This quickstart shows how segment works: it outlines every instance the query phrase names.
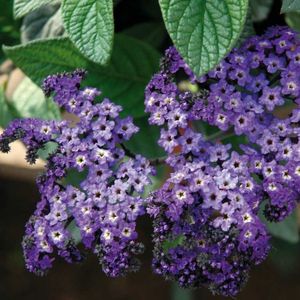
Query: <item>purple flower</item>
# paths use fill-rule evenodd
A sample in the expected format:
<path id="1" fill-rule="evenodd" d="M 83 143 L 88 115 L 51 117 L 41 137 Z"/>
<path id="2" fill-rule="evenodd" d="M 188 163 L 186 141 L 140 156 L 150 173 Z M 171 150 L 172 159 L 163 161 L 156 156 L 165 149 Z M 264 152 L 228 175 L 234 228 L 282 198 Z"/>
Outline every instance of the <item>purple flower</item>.
<path id="1" fill-rule="evenodd" d="M 82 70 L 51 76 L 46 79 L 43 86 L 46 94 L 52 95 L 59 106 L 78 116 L 80 120 L 74 125 L 67 122 L 49 121 L 30 119 L 13 121 L 0 137 L 0 151 L 9 152 L 11 142 L 21 139 L 27 147 L 27 159 L 31 164 L 36 160 L 38 151 L 51 141 L 56 143 L 56 149 L 47 159 L 46 172 L 36 180 L 42 197 L 27 225 L 23 243 L 26 266 L 31 271 L 42 275 L 51 267 L 56 253 L 70 263 L 82 260 L 83 256 L 77 247 L 78 236 L 84 247 L 97 255 L 105 273 L 113 277 L 138 270 L 139 264 L 135 256 L 143 251 L 143 245 L 137 241 L 136 220 L 147 212 L 153 220 L 153 268 L 156 273 L 177 281 L 181 287 L 192 287 L 207 286 L 213 293 L 234 297 L 246 283 L 251 267 L 264 261 L 270 249 L 269 237 L 266 228 L 257 215 L 263 206 L 264 216 L 271 222 L 283 221 L 295 208 L 300 198 L 300 116 L 299 101 L 300 43 L 295 32 L 285 27 L 272 27 L 263 35 L 249 38 L 239 49 L 234 49 L 215 68 L 199 78 L 193 73 L 173 46 L 167 49 L 160 65 L 160 71 L 153 76 L 145 91 L 145 109 L 149 115 L 149 123 L 162 127 L 158 144 L 168 153 L 164 161 L 171 169 L 171 174 L 159 188 L 144 199 L 145 187 L 151 183 L 150 176 L 155 173 L 149 161 L 141 156 L 132 154 L 124 145 L 138 130 L 130 116 L 122 120 L 119 115 L 122 108 L 105 99 L 99 104 L 94 103 L 101 92 L 91 87 L 80 89 L 80 83 L 86 73 Z M 287 98 L 295 107 L 289 116 L 278 118 L 275 109 L 280 105 L 284 105 Z M 184 77 L 199 87 L 198 92 L 182 91 L 178 79 Z M 84 176 L 80 183 L 74 186 L 64 181 L 75 169 Z M 227 137 L 236 134 L 233 145 L 224 143 Z M 227 131 L 224 136 L 215 130 Z M 213 130 L 206 125 L 215 126 Z"/>
<path id="2" fill-rule="evenodd" d="M 300 136 L 299 122 L 300 118 L 299 109 L 295 108 L 290 116 L 284 119 L 277 118 L 273 112 L 277 106 L 283 105 L 287 97 L 297 106 L 300 104 L 298 75 L 300 68 L 299 41 L 295 33 L 285 27 L 272 27 L 264 35 L 249 38 L 239 49 L 235 49 L 216 67 L 206 75 L 198 78 L 189 70 L 173 47 L 166 51 L 160 72 L 153 77 L 146 89 L 146 111 L 150 113 L 150 121 L 158 115 L 167 116 L 168 122 L 155 122 L 162 127 L 159 143 L 168 153 L 166 160 L 173 172 L 163 186 L 149 197 L 149 207 L 147 211 L 153 219 L 154 229 L 153 241 L 155 246 L 153 264 L 154 271 L 176 281 L 184 287 L 208 286 L 213 292 L 227 296 L 235 296 L 247 279 L 251 266 L 262 262 L 266 257 L 270 248 L 268 234 L 258 215 L 263 199 L 266 203 L 264 212 L 267 220 L 276 222 L 281 221 L 292 212 L 299 198 L 300 170 L 299 162 L 300 158 L 299 144 Z M 241 144 L 237 152 L 233 151 L 234 146 L 221 144 L 223 135 L 208 135 L 206 123 L 230 134 L 243 135 L 240 139 L 245 141 L 246 145 Z M 177 78 L 185 73 L 191 82 L 199 84 L 199 92 L 195 93 L 181 91 L 177 85 Z M 168 106 L 159 99 L 172 97 L 172 105 Z M 202 128 L 206 129 L 200 135 L 195 128 Z M 219 142 L 216 144 L 209 142 L 215 139 Z M 172 72 L 167 68 L 172 64 Z"/>
<path id="3" fill-rule="evenodd" d="M 50 141 L 56 143 L 56 150 L 48 156 L 45 173 L 39 177 L 37 181 L 41 197 L 36 210 L 26 225 L 26 231 L 23 242 L 24 254 L 27 268 L 38 274 L 43 274 L 51 267 L 56 253 L 69 262 L 82 260 L 83 257 L 76 245 L 79 241 L 73 236 L 77 229 L 81 241 L 86 249 L 91 249 L 98 257 L 104 271 L 111 276 L 118 276 L 137 269 L 138 265 L 137 260 L 133 256 L 140 253 L 144 249 L 138 241 L 135 226 L 137 218 L 145 212 L 143 205 L 145 200 L 141 196 L 144 192 L 144 187 L 151 183 L 149 176 L 155 173 L 147 160 L 139 155 L 130 158 L 125 155 L 123 142 L 129 140 L 138 130 L 130 116 L 122 120 L 119 116 L 122 107 L 113 104 L 107 98 L 101 104 L 95 104 L 94 100 L 101 93 L 96 88 L 88 88 L 80 89 L 80 83 L 86 73 L 80 70 L 74 72 L 50 76 L 44 81 L 43 87 L 47 95 L 53 94 L 55 100 L 60 106 L 77 115 L 81 119 L 75 125 L 64 122 L 29 119 L 13 121 L 0 137 L 1 150 L 5 152 L 9 151 L 9 144 L 17 139 L 21 139 L 27 147 L 27 159 L 31 164 L 36 160 L 38 150 L 44 147 L 46 143 Z M 71 168 L 87 174 L 77 187 L 65 183 L 65 179 Z"/>
<path id="4" fill-rule="evenodd" d="M 267 58 L 263 59 L 265 60 L 263 61 L 267 68 L 267 71 L 272 74 L 279 70 L 283 69 L 285 65 L 285 61 L 283 58 L 276 56 L 278 55 L 270 54 Z"/>
<path id="5" fill-rule="evenodd" d="M 263 93 L 259 100 L 260 103 L 265 105 L 269 111 L 272 111 L 275 107 L 275 106 L 284 104 L 284 100 L 281 95 L 281 88 L 279 87 L 270 88 L 268 87 L 264 87 L 263 89 Z"/>

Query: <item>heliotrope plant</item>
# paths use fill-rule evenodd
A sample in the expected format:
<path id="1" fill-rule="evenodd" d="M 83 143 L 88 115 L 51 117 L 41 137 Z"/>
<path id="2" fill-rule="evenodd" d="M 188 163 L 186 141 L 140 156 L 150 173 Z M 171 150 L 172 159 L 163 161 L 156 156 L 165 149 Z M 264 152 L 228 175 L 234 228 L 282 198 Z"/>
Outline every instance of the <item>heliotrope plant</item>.
<path id="1" fill-rule="evenodd" d="M 26 158 L 29 163 L 34 163 L 37 157 L 37 151 L 43 148 L 47 142 L 55 143 L 56 149 L 47 159 L 46 172 L 37 179 L 41 199 L 35 212 L 26 225 L 26 230 L 23 242 L 23 248 L 27 268 L 31 271 L 41 275 L 52 266 L 55 252 L 69 262 L 80 261 L 82 256 L 77 247 L 70 231 L 70 225 L 77 227 L 80 231 L 81 241 L 86 249 L 90 249 L 97 254 L 104 271 L 111 276 L 117 276 L 137 268 L 138 262 L 133 256 L 141 252 L 143 248 L 136 240 L 135 219 L 144 212 L 142 194 L 144 190 L 144 186 L 150 183 L 149 175 L 153 173 L 153 169 L 145 158 L 138 155 L 133 158 L 125 159 L 125 153 L 122 147 L 122 143 L 130 138 L 138 129 L 132 122 L 131 116 L 120 120 L 119 115 L 121 107 L 113 104 L 107 98 L 100 104 L 93 104 L 94 99 L 100 92 L 93 88 L 85 88 L 80 91 L 80 83 L 86 73 L 80 69 L 73 73 L 50 76 L 44 81 L 43 88 L 46 95 L 54 94 L 54 98 L 58 105 L 79 117 L 79 121 L 75 126 L 65 121 L 47 121 L 32 119 L 16 120 L 10 123 L 1 138 L 1 150 L 5 152 L 9 151 L 9 143 L 20 138 L 28 148 Z M 78 187 L 66 183 L 64 179 L 72 169 L 86 173 L 85 177 Z"/>
<path id="2" fill-rule="evenodd" d="M 150 113 L 149 123 L 164 127 L 158 142 L 168 154 L 166 161 L 172 168 L 173 172 L 162 188 L 151 195 L 148 210 L 154 221 L 154 241 L 155 245 L 153 266 L 156 272 L 170 278 L 177 280 L 182 287 L 194 287 L 206 284 L 213 292 L 228 296 L 234 296 L 245 283 L 251 265 L 258 264 L 265 259 L 270 247 L 266 230 L 257 215 L 260 207 L 264 207 L 265 217 L 272 222 L 281 221 L 292 213 L 300 199 L 299 126 L 299 69 L 300 47 L 295 33 L 286 27 L 272 27 L 263 36 L 250 38 L 238 49 L 234 49 L 222 62 L 206 75 L 199 78 L 195 77 L 173 47 L 167 50 L 160 72 L 153 77 L 146 90 L 146 111 Z M 194 129 L 199 121 L 218 127 L 223 132 L 223 136 L 230 134 L 246 136 L 245 144 L 239 145 L 237 153 L 229 144 L 212 143 Z M 182 77 L 184 72 L 190 81 L 199 85 L 200 89 L 199 93 L 181 91 L 176 83 L 176 78 Z M 276 107 L 282 105 L 287 101 L 292 102 L 295 108 L 290 116 L 284 119 L 274 117 L 273 112 Z M 173 241 L 177 247 L 168 248 L 169 241 Z"/>
<path id="3" fill-rule="evenodd" d="M 0 138 L 0 151 L 9 152 L 11 142 L 20 138 L 27 147 L 27 161 L 34 164 L 40 149 L 50 142 L 55 144 L 55 150 L 48 156 L 45 173 L 36 180 L 42 197 L 33 215 L 27 223 L 23 244 L 26 265 L 29 271 L 42 275 L 50 268 L 56 255 L 62 256 L 68 262 L 82 261 L 84 248 L 96 254 L 106 275 L 115 277 L 138 269 L 139 261 L 135 256 L 143 251 L 143 245 L 137 240 L 136 221 L 138 217 L 147 214 L 153 219 L 153 270 L 168 279 L 176 280 L 181 286 L 191 288 L 203 286 L 210 288 L 213 293 L 234 297 L 245 284 L 252 266 L 264 261 L 271 247 L 267 230 L 258 216 L 261 207 L 267 220 L 279 223 L 292 213 L 300 199 L 300 149 L 299 144 L 300 42 L 293 31 L 285 27 L 272 27 L 264 35 L 249 38 L 239 49 L 233 49 L 220 64 L 203 76 L 197 78 L 173 46 L 169 48 L 161 62 L 160 71 L 153 76 L 145 91 L 145 108 L 149 115 L 149 123 L 162 127 L 158 143 L 166 152 L 165 159 L 149 160 L 128 150 L 124 144 L 138 131 L 131 117 L 120 118 L 121 107 L 104 98 L 100 104 L 96 101 L 100 91 L 90 87 L 81 88 L 80 84 L 85 75 L 83 70 L 49 76 L 44 80 L 43 89 L 46 95 L 52 95 L 55 102 L 63 109 L 77 116 L 78 120 L 75 124 L 65 121 L 48 121 L 36 119 L 18 119 L 10 123 Z M 169 177 L 160 188 L 145 196 L 145 187 L 149 185 L 157 164 L 167 164 L 171 170 Z M 206 124 L 219 128 L 222 134 L 210 139 L 196 129 Z M 276 108 L 290 102 L 294 106 L 291 114 L 285 118 L 275 117 Z M 244 136 L 243 143 L 237 146 L 220 142 L 219 138 L 228 135 Z M 199 91 L 183 91 L 178 83 L 184 78 L 199 86 Z M 69 175 L 75 170 L 83 175 L 82 181 L 76 185 L 70 184 Z"/>

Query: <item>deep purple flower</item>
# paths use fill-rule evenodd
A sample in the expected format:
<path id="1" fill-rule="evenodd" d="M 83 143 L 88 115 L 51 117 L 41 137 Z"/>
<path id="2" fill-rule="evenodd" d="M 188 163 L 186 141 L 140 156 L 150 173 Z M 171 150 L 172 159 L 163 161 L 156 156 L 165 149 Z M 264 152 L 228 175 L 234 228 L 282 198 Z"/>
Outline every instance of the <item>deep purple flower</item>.
<path id="1" fill-rule="evenodd" d="M 44 81 L 43 87 L 47 95 L 53 94 L 55 100 L 59 105 L 80 118 L 79 122 L 73 125 L 66 122 L 38 120 L 34 119 L 16 120 L 11 123 L 0 137 L 1 150 L 5 152 L 9 151 L 9 144 L 17 139 L 21 139 L 27 147 L 27 159 L 31 164 L 36 160 L 38 150 L 44 147 L 47 142 L 56 143 L 56 150 L 49 155 L 45 173 L 39 177 L 37 181 L 41 197 L 35 212 L 26 225 L 26 231 L 23 241 L 24 254 L 27 268 L 38 274 L 43 274 L 51 267 L 56 253 L 69 262 L 82 260 L 83 256 L 77 248 L 77 243 L 81 240 L 86 249 L 90 249 L 97 254 L 103 269 L 109 276 L 118 276 L 130 271 L 135 271 L 138 267 L 138 262 L 134 255 L 139 253 L 144 249 L 138 241 L 135 226 L 137 218 L 144 213 L 144 200 L 141 196 L 144 191 L 144 187 L 150 183 L 149 175 L 154 174 L 148 160 L 138 155 L 128 158 L 123 149 L 123 142 L 129 140 L 138 130 L 130 117 L 122 119 L 118 116 L 122 108 L 114 104 L 107 99 L 99 104 L 93 102 L 100 93 L 96 88 L 88 88 L 80 89 L 80 83 L 86 73 L 80 70 L 74 72 L 50 76 Z M 65 178 L 74 169 L 81 173 L 85 173 L 84 179 L 77 187 L 66 183 Z"/>
<path id="2" fill-rule="evenodd" d="M 198 79 L 193 75 L 174 48 L 168 49 L 160 71 L 150 82 L 146 90 L 146 111 L 150 113 L 150 120 L 159 115 L 176 115 L 177 120 L 185 120 L 176 126 L 173 121 L 156 123 L 163 127 L 159 144 L 169 153 L 166 161 L 174 171 L 162 188 L 152 194 L 147 210 L 154 220 L 154 256 L 153 265 L 155 272 L 176 280 L 183 287 L 209 286 L 212 291 L 227 296 L 234 296 L 242 287 L 248 276 L 251 265 L 258 264 L 265 259 L 270 247 L 266 230 L 258 217 L 258 210 L 263 209 L 267 219 L 276 222 L 281 221 L 293 211 L 299 198 L 300 168 L 300 149 L 299 109 L 294 109 L 291 115 L 284 119 L 277 118 L 273 113 L 276 107 L 283 105 L 288 97 L 296 106 L 300 104 L 299 96 L 300 48 L 296 33 L 285 27 L 272 27 L 264 35 L 250 38 L 238 49 L 234 49 L 223 61 L 206 75 Z M 209 141 L 223 139 L 221 134 L 207 136 L 204 130 L 200 135 L 195 128 L 205 127 L 204 123 L 215 126 L 229 134 L 241 135 L 248 145 L 240 145 L 237 153 L 230 145 L 214 144 Z M 176 86 L 178 77 L 182 78 L 184 72 L 190 81 L 198 84 L 199 92 L 194 93 L 182 91 Z M 169 97 L 167 91 L 169 87 L 173 105 L 168 106 L 160 99 Z M 179 191 L 183 200 L 193 196 L 193 200 L 179 201 L 175 191 Z M 198 150 L 194 146 L 194 136 L 197 137 Z M 172 71 L 167 70 L 171 63 Z M 266 203 L 263 208 L 262 200 Z"/>

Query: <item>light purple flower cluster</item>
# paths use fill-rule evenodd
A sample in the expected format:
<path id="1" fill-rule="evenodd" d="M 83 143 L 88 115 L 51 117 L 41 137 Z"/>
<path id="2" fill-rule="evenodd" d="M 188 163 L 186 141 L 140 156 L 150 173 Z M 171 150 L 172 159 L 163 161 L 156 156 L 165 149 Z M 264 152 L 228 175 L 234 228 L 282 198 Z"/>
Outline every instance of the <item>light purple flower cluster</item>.
<path id="1" fill-rule="evenodd" d="M 299 134 L 300 110 L 297 106 L 300 102 L 300 43 L 294 32 L 284 27 L 275 27 L 268 30 L 264 35 L 248 39 L 240 49 L 234 49 L 216 68 L 200 78 L 194 75 L 173 47 L 168 49 L 161 63 L 161 71 L 155 74 L 146 89 L 146 111 L 150 113 L 149 123 L 162 126 L 159 143 L 168 154 L 166 161 L 172 168 L 174 172 L 164 186 L 150 197 L 148 212 L 154 219 L 154 240 L 155 246 L 153 263 L 156 272 L 179 282 L 181 286 L 191 287 L 203 285 L 211 288 L 213 292 L 228 296 L 236 295 L 245 281 L 251 266 L 264 260 L 269 250 L 268 235 L 257 214 L 261 204 L 265 205 L 264 214 L 269 221 L 281 221 L 293 211 L 300 198 L 300 138 Z M 231 145 L 213 144 L 194 128 L 199 122 L 217 127 L 226 134 L 244 135 L 248 139 L 247 145 L 241 145 L 236 153 Z M 287 118 L 275 117 L 274 110 L 285 103 L 292 103 L 294 109 Z M 198 86 L 199 92 L 182 91 L 177 82 L 185 77 Z"/>
<path id="2" fill-rule="evenodd" d="M 251 266 L 263 262 L 269 250 L 268 236 L 265 228 L 257 216 L 258 206 L 261 199 L 261 190 L 246 171 L 244 165 L 247 161 L 246 157 L 233 153 L 230 159 L 225 158 L 229 155 L 226 149 L 217 148 L 227 155 L 215 165 L 212 159 L 202 160 L 201 156 L 195 157 L 193 162 L 188 162 L 181 168 L 177 168 L 160 190 L 152 194 L 148 212 L 154 219 L 154 252 L 153 267 L 156 273 L 161 274 L 170 279 L 176 280 L 183 287 L 194 287 L 207 286 L 214 293 L 230 296 L 236 295 L 246 282 Z"/>
<path id="3" fill-rule="evenodd" d="M 182 145 L 183 137 L 177 134 L 176 127 L 186 128 L 189 122 L 196 121 L 206 122 L 210 125 L 217 126 L 220 130 L 246 136 L 251 147 L 243 150 L 252 157 L 252 172 L 256 174 L 264 188 L 266 204 L 265 215 L 271 221 L 281 221 L 292 212 L 300 198 L 300 130 L 299 126 L 300 116 L 299 100 L 300 92 L 300 43 L 295 33 L 286 27 L 272 27 L 264 35 L 252 37 L 243 44 L 241 48 L 235 49 L 214 69 L 200 78 L 195 77 L 174 48 L 167 49 L 161 72 L 155 75 L 148 86 L 146 93 L 146 110 L 151 113 L 150 122 L 160 126 L 167 124 L 168 128 L 162 130 L 160 144 L 171 154 L 175 146 Z M 184 72 L 192 82 L 198 85 L 200 92 L 194 93 L 180 91 L 176 83 L 176 78 L 180 77 Z M 287 118 L 275 117 L 274 110 L 284 104 L 292 104 L 293 112 Z"/>
<path id="4" fill-rule="evenodd" d="M 49 76 L 44 82 L 43 87 L 47 95 L 54 93 L 54 100 L 63 108 L 79 117 L 79 121 L 75 125 L 65 121 L 49 121 L 29 119 L 13 121 L 0 137 L 0 146 L 2 151 L 9 152 L 9 143 L 20 138 L 28 148 L 27 159 L 31 164 L 36 160 L 38 149 L 43 148 L 48 141 L 56 144 L 56 150 L 48 157 L 45 173 L 38 178 L 37 182 L 41 196 L 35 212 L 27 223 L 23 246 L 26 265 L 29 270 L 38 274 L 44 274 L 51 266 L 56 254 L 62 257 L 68 262 L 79 261 L 84 257 L 76 246 L 80 239 L 85 247 L 97 254 L 103 269 L 107 275 L 114 277 L 138 269 L 139 262 L 135 256 L 143 251 L 143 245 L 137 241 L 136 218 L 144 213 L 144 200 L 142 196 L 145 185 L 150 183 L 149 175 L 153 175 L 153 169 L 145 158 L 138 155 L 133 158 L 126 157 L 122 143 L 130 138 L 138 129 L 129 117 L 124 119 L 119 118 L 120 107 L 105 99 L 99 104 L 93 103 L 99 91 L 93 88 L 80 89 L 80 83 L 86 72 L 79 70 L 72 73 Z M 67 181 L 73 171 L 83 174 L 84 179 L 77 185 L 72 185 Z"/>

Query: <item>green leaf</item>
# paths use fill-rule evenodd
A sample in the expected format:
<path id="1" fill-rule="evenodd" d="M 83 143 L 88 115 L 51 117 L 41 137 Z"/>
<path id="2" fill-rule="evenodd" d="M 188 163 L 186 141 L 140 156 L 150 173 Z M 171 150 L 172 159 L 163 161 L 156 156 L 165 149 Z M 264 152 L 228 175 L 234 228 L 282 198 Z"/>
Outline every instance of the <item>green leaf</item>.
<path id="1" fill-rule="evenodd" d="M 59 1 L 51 0 L 14 0 L 14 17 L 17 18 L 15 19 L 20 18 L 29 13 L 47 4 L 51 4 L 56 3 Z"/>
<path id="2" fill-rule="evenodd" d="M 285 14 L 285 20 L 288 25 L 288 26 L 297 31 L 300 32 L 300 12 L 290 12 Z"/>
<path id="3" fill-rule="evenodd" d="M 297 243 L 299 240 L 299 236 L 297 220 L 296 212 L 294 212 L 289 216 L 284 220 L 284 221 L 276 223 L 272 222 L 268 222 L 265 218 L 261 212 L 260 217 L 267 227 L 269 232 L 275 237 L 282 239 L 291 243 Z"/>
<path id="4" fill-rule="evenodd" d="M 62 5 L 62 15 L 66 30 L 71 40 L 84 56 L 95 62 L 103 65 L 107 63 L 110 57 L 112 51 L 114 30 L 113 11 L 113 0 L 63 0 Z"/>
<path id="5" fill-rule="evenodd" d="M 300 10 L 300 0 L 283 0 L 282 2 L 281 13 L 293 12 L 294 11 Z"/>
<path id="6" fill-rule="evenodd" d="M 133 38 L 123 35 L 117 34 L 114 42 L 115 46 L 112 55 L 111 61 L 109 65 L 104 67 L 98 65 L 84 58 L 80 53 L 67 38 L 62 38 L 34 41 L 27 44 L 13 47 L 4 47 L 4 51 L 14 62 L 19 67 L 36 83 L 40 85 L 43 79 L 50 74 L 66 71 L 72 71 L 77 68 L 83 68 L 88 70 L 89 74 L 86 83 L 99 88 L 102 90 L 102 95 L 123 106 L 125 112 L 135 117 L 139 117 L 144 115 L 144 90 L 153 73 L 157 72 L 160 55 L 155 49 L 148 45 Z"/>
<path id="7" fill-rule="evenodd" d="M 155 158 L 163 156 L 166 153 L 162 149 L 157 143 L 160 133 L 159 127 L 149 125 L 148 121 L 148 117 L 149 116 L 145 117 L 134 119 L 134 124 L 139 127 L 139 132 L 132 137 L 129 142 L 125 143 L 126 147 L 132 152 L 136 154 L 141 154 L 149 158 Z"/>
<path id="8" fill-rule="evenodd" d="M 185 237 L 184 235 L 178 235 L 177 237 L 172 240 L 165 240 L 162 245 L 163 251 L 166 253 L 171 249 L 176 247 L 182 245 L 183 241 L 184 243 Z"/>
<path id="9" fill-rule="evenodd" d="M 0 126 L 4 128 L 4 127 L 8 126 L 7 125 L 14 117 L 6 100 L 4 88 L 1 85 L 0 87 Z"/>
<path id="10" fill-rule="evenodd" d="M 161 46 L 166 36 L 166 32 L 163 23 L 159 22 L 146 22 L 144 23 L 140 23 L 133 26 L 125 29 L 123 33 L 131 36 L 141 40 L 157 48 Z"/>
<path id="11" fill-rule="evenodd" d="M 38 40 L 27 43 L 24 45 L 19 45 L 11 47 L 3 46 L 3 49 L 7 56 L 11 58 L 17 66 L 21 68 L 37 85 L 41 85 L 42 81 L 46 76 L 59 72 L 73 70 L 78 67 L 88 67 L 88 62 L 79 52 L 67 38 L 58 38 L 56 39 Z"/>
<path id="12" fill-rule="evenodd" d="M 54 103 L 52 99 L 45 97 L 41 89 L 35 84 L 26 76 L 17 87 L 12 96 L 10 103 L 14 108 L 18 116 L 22 118 L 27 118 L 29 117 L 47 119 L 60 119 L 60 114 L 58 106 Z"/>
<path id="13" fill-rule="evenodd" d="M 243 28 L 247 13 L 248 4 L 248 0 L 159 0 L 166 27 L 177 49 L 196 75 L 200 76 L 214 67 L 231 49 L 237 40 Z"/>
<path id="14" fill-rule="evenodd" d="M 250 5 L 252 12 L 252 17 L 254 22 L 257 22 L 262 21 L 267 18 L 267 17 L 270 12 L 273 2 L 273 0 L 250 0 Z"/>

